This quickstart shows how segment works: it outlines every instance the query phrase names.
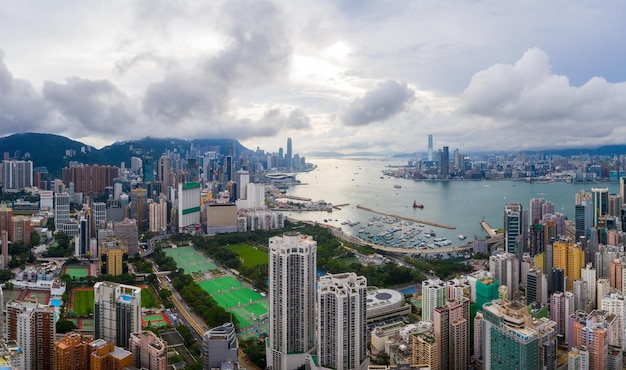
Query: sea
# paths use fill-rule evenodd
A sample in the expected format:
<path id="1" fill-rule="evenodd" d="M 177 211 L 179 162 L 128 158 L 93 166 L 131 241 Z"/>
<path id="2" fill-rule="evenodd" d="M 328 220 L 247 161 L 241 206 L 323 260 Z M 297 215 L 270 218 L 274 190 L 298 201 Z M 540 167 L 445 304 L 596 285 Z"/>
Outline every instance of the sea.
<path id="1" fill-rule="evenodd" d="M 316 170 L 296 175 L 301 184 L 290 186 L 286 195 L 309 198 L 313 201 L 323 200 L 339 207 L 331 212 L 318 211 L 288 212 L 287 216 L 294 219 L 312 221 L 340 228 L 347 233 L 364 239 L 395 227 L 402 228 L 390 242 L 397 243 L 400 236 L 412 230 L 422 230 L 421 234 L 412 238 L 413 242 L 420 240 L 426 241 L 424 234 L 431 231 L 439 238 L 443 237 L 451 241 L 453 245 L 462 245 L 472 241 L 474 236 L 483 237 L 487 235 L 479 221 L 484 220 L 494 229 L 503 228 L 505 203 L 520 203 L 524 209 L 528 209 L 532 198 L 538 197 L 554 203 L 555 211 L 573 220 L 575 205 L 575 194 L 582 189 L 590 192 L 592 186 L 607 186 L 610 192 L 619 192 L 619 183 L 575 183 L 555 182 L 538 184 L 512 180 L 462 180 L 436 181 L 399 178 L 384 175 L 383 171 L 407 164 L 407 160 L 395 158 L 346 157 L 342 158 L 306 158 L 317 166 Z M 455 227 L 449 229 L 416 223 L 400 222 L 393 224 L 382 222 L 374 217 L 381 216 L 357 207 L 359 205 L 376 211 Z M 414 202 L 424 205 L 423 209 L 411 207 Z M 467 236 L 465 240 L 458 239 L 459 234 Z M 344 222 L 352 221 L 353 226 Z"/>

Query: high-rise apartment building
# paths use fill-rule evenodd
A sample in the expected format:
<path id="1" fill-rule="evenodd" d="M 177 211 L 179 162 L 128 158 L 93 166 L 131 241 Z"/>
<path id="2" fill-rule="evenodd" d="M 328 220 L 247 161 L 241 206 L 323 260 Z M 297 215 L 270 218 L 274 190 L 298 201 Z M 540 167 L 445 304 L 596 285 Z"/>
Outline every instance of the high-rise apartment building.
<path id="1" fill-rule="evenodd" d="M 616 336 L 618 343 L 609 343 L 612 345 L 619 347 L 622 351 L 626 350 L 626 295 L 622 292 L 613 292 L 603 297 L 599 309 L 600 309 L 616 316 L 618 322 L 619 332 Z"/>
<path id="2" fill-rule="evenodd" d="M 55 225 L 55 230 L 65 232 L 68 236 L 73 237 L 79 234 L 79 226 L 78 222 L 74 219 L 70 219 L 70 198 L 69 194 L 64 192 L 65 193 L 55 193 L 55 203 L 54 207 L 55 213 L 54 221 Z"/>
<path id="3" fill-rule="evenodd" d="M 616 258 L 609 262 L 609 280 L 611 288 L 615 289 L 622 292 L 623 284 L 623 274 L 624 270 L 626 270 L 624 266 L 624 262 L 620 258 Z"/>
<path id="4" fill-rule="evenodd" d="M 161 182 L 163 192 L 166 193 L 168 186 L 172 186 L 171 177 L 171 172 L 170 167 L 171 161 L 167 156 L 163 155 L 159 159 L 157 170 L 157 181 Z"/>
<path id="5" fill-rule="evenodd" d="M 203 334 L 202 353 L 202 362 L 204 370 L 209 370 L 218 368 L 222 368 L 223 364 L 238 364 L 238 343 L 236 331 L 233 323 L 226 323 L 213 328 Z"/>
<path id="6" fill-rule="evenodd" d="M 590 303 L 591 307 L 596 308 L 597 299 L 596 294 L 596 270 L 591 263 L 587 263 L 585 267 L 581 269 L 581 279 L 587 282 L 587 286 L 589 290 L 589 295 Z"/>
<path id="7" fill-rule="evenodd" d="M 7 303 L 6 312 L 6 326 L 7 340 L 15 340 L 24 353 L 19 359 L 21 370 L 48 370 L 53 368 L 54 352 L 54 338 L 56 334 L 56 311 L 51 307 L 33 302 L 26 302 L 11 301 Z"/>
<path id="8" fill-rule="evenodd" d="M 141 288 L 132 286 L 109 282 L 97 282 L 94 286 L 94 334 L 97 339 L 103 339 L 120 347 L 129 348 L 129 343 L 130 333 L 141 331 Z"/>
<path id="9" fill-rule="evenodd" d="M 529 215 L 530 219 L 530 226 L 540 223 L 543 219 L 543 206 L 546 200 L 542 198 L 535 198 L 530 199 Z"/>
<path id="10" fill-rule="evenodd" d="M 54 343 L 54 370 L 80 370 L 89 369 L 89 343 L 93 342 L 93 337 L 89 336 L 85 336 L 77 332 L 69 332 L 62 338 Z"/>
<path id="11" fill-rule="evenodd" d="M 139 332 L 131 333 L 129 341 L 129 350 L 132 354 L 133 360 L 133 365 L 137 368 L 151 370 L 167 370 L 167 343 L 158 337 L 151 331 L 141 331 Z"/>
<path id="12" fill-rule="evenodd" d="M 439 361 L 437 338 L 433 328 L 430 328 L 429 330 L 417 332 L 412 335 L 411 343 L 412 347 L 412 351 L 411 366 L 427 366 L 431 369 L 436 369 L 438 365 Z"/>
<path id="13" fill-rule="evenodd" d="M 535 266 L 534 266 L 527 272 L 527 283 L 526 296 L 528 304 L 537 303 L 543 303 L 544 288 L 543 283 L 543 275 L 541 269 Z"/>
<path id="14" fill-rule="evenodd" d="M 122 221 L 114 222 L 113 225 L 114 235 L 128 247 L 128 256 L 134 256 L 138 251 L 138 229 L 137 222 L 133 219 L 125 219 Z"/>
<path id="15" fill-rule="evenodd" d="M 91 194 L 96 195 L 104 195 L 106 187 L 113 185 L 113 180 L 119 176 L 119 169 L 113 166 L 87 165 L 80 164 L 68 167 L 62 169 L 62 180 L 65 185 L 69 187 L 72 182 L 74 185 L 74 191 L 77 193 L 83 193 L 87 195 Z"/>
<path id="16" fill-rule="evenodd" d="M 269 304 L 269 332 L 267 352 L 267 364 L 275 370 L 288 370 L 297 368 L 304 365 L 307 359 L 307 355 L 312 355 L 314 349 L 316 333 L 315 329 L 316 313 L 315 308 L 316 292 L 315 288 L 316 278 L 316 254 L 317 244 L 311 237 L 295 232 L 288 232 L 280 236 L 272 237 L 269 241 L 269 274 L 268 278 Z"/>
<path id="17" fill-rule="evenodd" d="M 434 317 L 434 312 L 436 308 L 444 306 L 447 298 L 447 284 L 438 278 L 430 278 L 422 282 L 422 320 L 432 322 Z"/>
<path id="18" fill-rule="evenodd" d="M 595 369 L 599 370 L 608 368 L 608 343 L 607 314 L 602 311 L 595 310 L 588 314 L 572 314 L 570 319 L 573 320 L 570 346 L 580 348 L 584 346 L 587 348 L 589 355 L 588 369 Z"/>
<path id="19" fill-rule="evenodd" d="M 437 337 L 439 360 L 438 369 L 445 370 L 464 369 L 468 368 L 470 361 L 469 351 L 470 347 L 470 301 L 465 296 L 457 299 L 450 299 L 446 300 L 446 305 L 435 309 L 433 316 L 434 330 Z"/>
<path id="20" fill-rule="evenodd" d="M 558 334 L 563 335 L 565 334 L 565 328 L 567 317 L 565 314 L 565 296 L 564 292 L 559 291 L 554 293 L 550 297 L 550 319 L 556 323 L 555 328 Z"/>
<path id="21" fill-rule="evenodd" d="M 33 186 L 33 165 L 32 161 L 12 160 L 3 160 L 2 165 L 2 186 L 3 192 L 18 192 L 24 188 Z"/>
<path id="22" fill-rule="evenodd" d="M 585 259 L 584 252 L 579 244 L 574 244 L 570 239 L 561 239 L 553 243 L 553 267 L 559 268 L 563 269 L 565 276 L 567 279 L 566 289 L 570 291 L 573 290 L 573 281 L 581 278 L 581 270 L 585 265 Z"/>
<path id="23" fill-rule="evenodd" d="M 367 283 L 365 277 L 358 276 L 354 273 L 343 273 L 341 274 L 329 274 L 321 277 L 318 284 L 318 362 L 320 366 L 331 369 L 342 370 L 358 369 L 365 370 L 369 364 L 367 352 L 367 328 L 366 309 Z"/>
<path id="24" fill-rule="evenodd" d="M 160 232 L 167 229 L 167 213 L 168 203 L 164 198 L 160 198 L 158 202 L 149 202 L 149 230 L 152 232 Z"/>

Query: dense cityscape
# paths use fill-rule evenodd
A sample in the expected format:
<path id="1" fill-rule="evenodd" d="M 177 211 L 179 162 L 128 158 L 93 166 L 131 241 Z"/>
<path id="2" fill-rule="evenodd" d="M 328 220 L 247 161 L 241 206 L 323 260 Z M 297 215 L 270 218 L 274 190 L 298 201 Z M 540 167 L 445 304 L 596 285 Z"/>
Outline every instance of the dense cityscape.
<path id="1" fill-rule="evenodd" d="M 381 177 L 420 181 L 462 181 L 589 182 L 589 190 L 571 194 L 576 206 L 573 221 L 556 211 L 550 199 L 533 198 L 529 204 L 505 203 L 501 226 L 482 223 L 486 234 L 447 250 L 442 237 L 434 244 L 415 241 L 423 225 L 389 215 L 373 217 L 372 222 L 396 226 L 388 232 L 410 227 L 403 238 L 412 246 L 389 249 L 384 241 L 337 227 L 288 219 L 294 209 L 332 214 L 335 204 L 289 196 L 287 189 L 301 185 L 297 174 L 320 170 L 295 152 L 291 138 L 278 152 L 251 151 L 236 145 L 176 148 L 155 156 L 151 151 L 128 152 L 129 165 L 105 165 L 76 163 L 71 150 L 58 178 L 31 159 L 28 151 L 3 152 L 0 221 L 2 240 L 2 363 L 8 369 L 230 369 L 234 368 L 305 369 L 622 369 L 626 332 L 625 278 L 623 242 L 626 155 L 578 155 L 570 157 L 533 153 L 449 155 L 447 146 L 434 151 L 430 134 L 428 150 L 406 159 L 406 165 L 380 168 Z M 448 251 L 445 260 L 432 259 L 421 249 Z M 619 183 L 619 193 L 610 192 L 606 184 Z"/>

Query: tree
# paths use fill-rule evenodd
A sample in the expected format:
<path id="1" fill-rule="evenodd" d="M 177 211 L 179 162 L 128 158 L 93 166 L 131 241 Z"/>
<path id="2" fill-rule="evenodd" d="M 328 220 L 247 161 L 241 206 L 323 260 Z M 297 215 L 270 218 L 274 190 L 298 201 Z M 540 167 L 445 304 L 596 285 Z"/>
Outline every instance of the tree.
<path id="1" fill-rule="evenodd" d="M 61 319 L 56 322 L 56 329 L 57 333 L 66 333 L 71 331 L 77 329 L 77 327 L 72 321 L 64 320 Z"/>
<path id="2" fill-rule="evenodd" d="M 30 245 L 32 246 L 36 246 L 40 244 L 40 236 L 38 232 L 37 231 L 33 231 L 30 236 L 31 237 L 30 241 Z"/>

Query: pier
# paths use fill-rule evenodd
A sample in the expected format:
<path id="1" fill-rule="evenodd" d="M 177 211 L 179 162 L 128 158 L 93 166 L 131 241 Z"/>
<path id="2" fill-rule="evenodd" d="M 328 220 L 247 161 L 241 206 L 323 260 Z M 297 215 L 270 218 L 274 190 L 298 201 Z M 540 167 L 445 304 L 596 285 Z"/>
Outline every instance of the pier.
<path id="1" fill-rule="evenodd" d="M 334 205 L 333 207 L 334 209 L 341 210 L 341 207 L 344 207 L 349 205 L 349 203 L 347 203 L 345 204 Z"/>
<path id="2" fill-rule="evenodd" d="M 457 227 L 425 221 L 404 216 L 384 213 L 359 205 L 357 205 L 357 208 L 374 213 L 386 216 L 419 223 L 435 227 L 443 228 L 453 230 Z"/>
<path id="3" fill-rule="evenodd" d="M 486 221 L 482 220 L 481 219 L 480 224 L 485 231 L 486 231 L 489 236 L 489 237 L 493 237 L 497 234 L 496 233 L 489 225 Z"/>
<path id="4" fill-rule="evenodd" d="M 304 201 L 311 201 L 311 198 L 302 197 L 289 195 L 281 194 L 280 195 L 276 195 L 275 198 L 282 198 L 295 200 Z"/>

